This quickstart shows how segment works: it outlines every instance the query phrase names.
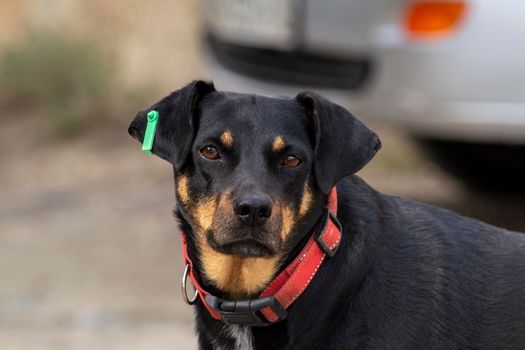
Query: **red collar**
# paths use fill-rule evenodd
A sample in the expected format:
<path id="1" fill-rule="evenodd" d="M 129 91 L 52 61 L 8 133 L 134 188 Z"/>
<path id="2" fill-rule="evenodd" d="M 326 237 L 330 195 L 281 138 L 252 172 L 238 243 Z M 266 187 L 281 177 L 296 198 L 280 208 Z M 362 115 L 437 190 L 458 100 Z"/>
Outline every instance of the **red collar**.
<path id="1" fill-rule="evenodd" d="M 335 186 L 329 195 L 328 202 L 323 214 L 322 222 L 319 229 L 314 232 L 299 255 L 265 288 L 258 298 L 238 301 L 226 301 L 212 295 L 203 289 L 193 274 L 194 266 L 188 254 L 185 233 L 181 230 L 181 236 L 184 259 L 186 266 L 183 277 L 183 296 L 186 302 L 193 304 L 196 300 L 198 295 L 206 308 L 213 317 L 228 324 L 242 324 L 250 326 L 263 326 L 271 324 L 286 318 L 287 314 L 286 310 L 305 290 L 313 279 L 326 256 L 331 257 L 335 254 L 340 243 L 342 235 L 342 227 L 336 218 L 337 208 L 337 194 Z M 185 287 L 188 274 L 193 285 L 196 290 L 196 294 L 192 300 L 188 300 Z"/>

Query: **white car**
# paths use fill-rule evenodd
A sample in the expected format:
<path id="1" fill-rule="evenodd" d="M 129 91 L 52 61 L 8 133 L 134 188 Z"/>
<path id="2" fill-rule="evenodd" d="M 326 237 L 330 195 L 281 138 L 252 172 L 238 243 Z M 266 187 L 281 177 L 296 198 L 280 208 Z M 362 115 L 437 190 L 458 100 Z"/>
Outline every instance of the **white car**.
<path id="1" fill-rule="evenodd" d="M 525 2 L 516 0 L 424 1 L 388 0 L 203 0 L 202 4 L 208 49 L 207 64 L 211 76 L 220 88 L 274 95 L 290 95 L 304 89 L 314 89 L 343 105 L 364 119 L 387 121 L 450 152 L 449 147 L 453 145 L 451 158 L 472 154 L 473 145 L 481 161 L 492 161 L 485 156 L 488 145 L 492 153 L 507 155 L 512 152 L 511 165 L 525 173 Z"/>

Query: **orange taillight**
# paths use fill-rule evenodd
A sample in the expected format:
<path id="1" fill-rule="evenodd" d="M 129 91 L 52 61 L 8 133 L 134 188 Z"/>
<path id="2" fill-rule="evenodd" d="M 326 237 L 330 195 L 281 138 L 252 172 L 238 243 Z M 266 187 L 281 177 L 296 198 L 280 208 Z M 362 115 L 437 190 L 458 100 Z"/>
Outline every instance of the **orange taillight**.
<path id="1" fill-rule="evenodd" d="M 423 2 L 412 2 L 407 9 L 405 20 L 405 27 L 407 34 L 413 37 L 427 37 L 438 36 L 449 33 L 458 26 L 464 15 L 467 7 L 465 2 L 461 1 L 425 1 Z"/>

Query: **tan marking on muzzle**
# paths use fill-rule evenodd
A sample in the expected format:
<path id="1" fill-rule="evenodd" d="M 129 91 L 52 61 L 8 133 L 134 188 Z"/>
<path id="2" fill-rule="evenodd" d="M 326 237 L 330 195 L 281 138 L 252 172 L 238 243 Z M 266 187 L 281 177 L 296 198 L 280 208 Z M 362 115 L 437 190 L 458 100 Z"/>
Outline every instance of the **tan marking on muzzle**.
<path id="1" fill-rule="evenodd" d="M 276 273 L 279 260 L 279 256 L 244 258 L 220 253 L 209 246 L 206 235 L 206 230 L 214 225 L 213 220 L 216 210 L 224 210 L 227 208 L 232 208 L 231 196 L 231 192 L 227 191 L 221 195 L 219 199 L 206 201 L 197 205 L 196 214 L 201 228 L 198 232 L 197 242 L 200 253 L 201 260 L 204 277 L 211 282 L 214 286 L 227 293 L 231 298 L 244 298 L 257 292 L 263 289 Z"/>
<path id="2" fill-rule="evenodd" d="M 183 174 L 182 174 L 178 176 L 177 183 L 177 191 L 179 198 L 183 204 L 187 204 L 188 203 L 190 198 L 189 196 L 188 179 L 187 175 Z"/>
<path id="3" fill-rule="evenodd" d="M 274 152 L 278 152 L 282 150 L 285 146 L 286 144 L 282 136 L 276 136 L 272 144 L 272 149 Z"/>
<path id="4" fill-rule="evenodd" d="M 307 213 L 311 206 L 312 200 L 312 194 L 308 184 L 305 184 L 305 185 L 300 205 L 299 210 L 299 216 L 302 217 Z"/>
<path id="5" fill-rule="evenodd" d="M 279 256 L 264 258 L 260 257 L 248 258 L 243 258 L 220 253 L 212 249 L 207 243 L 203 235 L 199 241 L 199 245 L 205 277 L 213 283 L 218 288 L 222 291 L 228 293 L 230 297 L 237 299 L 244 298 L 260 291 L 266 286 L 277 271 L 277 265 L 279 260 Z"/>
<path id="6" fill-rule="evenodd" d="M 228 148 L 232 147 L 234 141 L 233 136 L 230 130 L 226 130 L 221 134 L 220 139 L 223 145 Z"/>
<path id="7" fill-rule="evenodd" d="M 281 238 L 283 242 L 287 239 L 292 230 L 295 225 L 296 220 L 296 216 L 293 210 L 287 206 L 283 206 L 282 211 L 282 221 Z"/>
<path id="8" fill-rule="evenodd" d="M 214 198 L 210 198 L 204 199 L 200 201 L 195 205 L 195 209 L 193 214 L 198 224 L 203 232 L 209 228 L 212 225 L 214 216 L 218 205 L 218 197 Z"/>

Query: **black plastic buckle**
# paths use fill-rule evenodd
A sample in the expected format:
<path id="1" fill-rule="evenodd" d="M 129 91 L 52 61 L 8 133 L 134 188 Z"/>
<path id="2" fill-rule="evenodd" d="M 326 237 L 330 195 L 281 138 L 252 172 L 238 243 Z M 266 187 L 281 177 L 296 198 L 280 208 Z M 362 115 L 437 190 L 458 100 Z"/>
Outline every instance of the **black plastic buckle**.
<path id="1" fill-rule="evenodd" d="M 327 229 L 329 220 L 331 220 L 337 227 L 342 235 L 342 226 L 338 219 L 332 214 L 333 213 L 326 209 L 325 208 L 323 216 L 323 221 L 317 234 L 315 238 L 318 245 L 329 258 L 333 257 L 337 251 L 340 245 L 340 243 L 332 250 L 325 244 L 322 238 L 326 229 Z"/>
<path id="2" fill-rule="evenodd" d="M 212 295 L 206 295 L 205 298 L 206 303 L 220 314 L 224 323 L 229 324 L 239 324 L 249 326 L 267 326 L 271 324 L 264 317 L 260 312 L 260 310 L 266 307 L 271 307 L 272 309 L 279 317 L 278 321 L 285 319 L 287 316 L 287 311 L 274 296 L 267 297 L 260 299 L 254 299 L 235 301 L 229 301 L 221 299 Z"/>

